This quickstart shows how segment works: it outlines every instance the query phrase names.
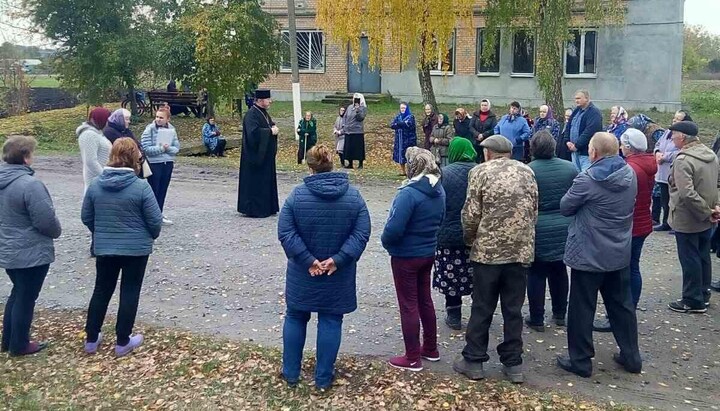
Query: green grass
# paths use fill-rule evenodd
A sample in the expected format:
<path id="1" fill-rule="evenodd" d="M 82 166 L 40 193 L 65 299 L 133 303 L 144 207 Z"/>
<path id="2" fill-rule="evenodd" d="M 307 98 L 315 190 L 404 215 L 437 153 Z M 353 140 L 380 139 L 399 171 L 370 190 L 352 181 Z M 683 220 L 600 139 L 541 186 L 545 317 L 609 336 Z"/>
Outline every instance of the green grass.
<path id="1" fill-rule="evenodd" d="M 60 83 L 56 75 L 38 75 L 28 74 L 27 79 L 31 87 L 60 88 Z"/>

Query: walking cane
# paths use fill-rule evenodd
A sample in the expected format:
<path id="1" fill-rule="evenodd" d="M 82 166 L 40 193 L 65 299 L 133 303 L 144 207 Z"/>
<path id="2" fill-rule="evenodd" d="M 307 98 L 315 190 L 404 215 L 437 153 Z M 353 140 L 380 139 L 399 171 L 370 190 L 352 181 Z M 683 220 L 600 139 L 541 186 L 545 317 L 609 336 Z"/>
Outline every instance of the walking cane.
<path id="1" fill-rule="evenodd" d="M 305 133 L 304 148 L 303 154 L 303 158 L 302 163 L 305 164 L 306 162 L 307 147 L 308 133 Z"/>

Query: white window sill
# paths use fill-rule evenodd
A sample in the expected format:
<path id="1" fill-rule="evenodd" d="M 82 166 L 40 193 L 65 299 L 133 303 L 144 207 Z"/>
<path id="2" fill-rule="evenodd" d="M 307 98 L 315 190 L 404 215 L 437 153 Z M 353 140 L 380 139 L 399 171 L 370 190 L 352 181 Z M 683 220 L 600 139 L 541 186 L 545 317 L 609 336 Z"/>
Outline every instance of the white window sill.
<path id="1" fill-rule="evenodd" d="M 299 74 L 325 74 L 325 70 L 299 70 Z M 293 70 L 289 69 L 281 69 L 280 68 L 279 73 L 286 74 L 291 74 Z"/>
<path id="2" fill-rule="evenodd" d="M 498 77 L 500 76 L 500 72 L 478 72 L 475 74 L 479 77 Z"/>
<path id="3" fill-rule="evenodd" d="M 431 76 L 454 76 L 454 72 L 447 72 L 435 70 L 431 70 L 430 73 Z"/>
<path id="4" fill-rule="evenodd" d="M 531 78 L 535 77 L 535 74 L 533 73 L 511 73 L 510 76 L 516 78 Z"/>
<path id="5" fill-rule="evenodd" d="M 584 73 L 582 74 L 564 74 L 564 77 L 570 79 L 596 79 L 597 77 L 597 73 Z"/>

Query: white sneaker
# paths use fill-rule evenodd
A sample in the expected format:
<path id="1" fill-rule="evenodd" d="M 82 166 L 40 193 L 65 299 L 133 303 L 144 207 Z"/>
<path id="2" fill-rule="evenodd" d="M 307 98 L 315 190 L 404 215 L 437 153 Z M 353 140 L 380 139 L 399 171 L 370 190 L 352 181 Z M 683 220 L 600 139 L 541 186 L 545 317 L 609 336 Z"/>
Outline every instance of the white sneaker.
<path id="1" fill-rule="evenodd" d="M 172 225 L 174 224 L 173 221 L 163 216 L 162 224 L 163 223 L 165 225 Z"/>

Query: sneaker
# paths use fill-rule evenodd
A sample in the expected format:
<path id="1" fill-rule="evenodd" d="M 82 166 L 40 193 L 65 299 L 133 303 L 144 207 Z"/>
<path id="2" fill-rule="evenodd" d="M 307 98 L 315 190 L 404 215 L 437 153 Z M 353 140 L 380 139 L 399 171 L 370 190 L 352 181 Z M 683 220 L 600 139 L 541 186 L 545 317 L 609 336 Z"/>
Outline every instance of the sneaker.
<path id="1" fill-rule="evenodd" d="M 664 231 L 670 231 L 673 229 L 667 224 L 659 224 L 653 227 L 653 231 L 659 232 Z"/>
<path id="2" fill-rule="evenodd" d="M 421 358 L 428 361 L 432 362 L 436 362 L 440 360 L 440 356 L 439 351 L 436 349 L 432 351 L 421 350 Z"/>
<path id="3" fill-rule="evenodd" d="M 419 359 L 414 361 L 410 361 L 406 356 L 398 356 L 392 358 L 388 361 L 389 365 L 395 368 L 416 372 L 423 370 L 422 361 Z"/>
<path id="4" fill-rule="evenodd" d="M 531 322 L 530 317 L 526 317 L 525 320 L 525 324 L 531 329 L 538 332 L 543 332 L 545 331 L 545 327 L 543 323 L 539 323 L 541 324 Z"/>
<path id="5" fill-rule="evenodd" d="M 503 366 L 503 373 L 512 383 L 516 384 L 520 384 L 524 383 L 524 375 L 522 371 L 522 365 L 510 366 Z"/>
<path id="6" fill-rule="evenodd" d="M 453 370 L 460 374 L 461 374 L 472 380 L 481 380 L 485 378 L 485 375 L 483 366 L 483 362 L 472 362 L 467 360 L 461 355 L 454 360 L 453 365 Z"/>
<path id="7" fill-rule="evenodd" d="M 596 319 L 593 323 L 593 330 L 596 332 L 610 332 L 612 331 L 609 319 L 605 318 L 600 318 L 602 319 Z"/>
<path id="8" fill-rule="evenodd" d="M 173 225 L 174 223 L 173 221 L 169 219 L 164 216 L 163 215 L 162 224 L 165 225 Z"/>
<path id="9" fill-rule="evenodd" d="M 580 370 L 573 365 L 569 357 L 565 356 L 558 356 L 556 360 L 558 366 L 564 370 L 579 376 L 583 378 L 589 378 L 592 374 L 591 372 L 585 371 Z"/>
<path id="10" fill-rule="evenodd" d="M 24 350 L 18 353 L 10 353 L 10 356 L 15 357 L 22 356 L 31 355 L 43 350 L 48 347 L 48 342 L 40 342 L 30 341 Z"/>
<path id="11" fill-rule="evenodd" d="M 96 342 L 85 342 L 85 346 L 84 349 L 87 354 L 95 354 L 98 350 L 98 349 L 102 342 L 102 337 L 103 339 L 102 333 L 99 333 Z"/>
<path id="12" fill-rule="evenodd" d="M 701 308 L 693 308 L 684 303 L 681 299 L 668 304 L 668 308 L 673 311 L 681 313 L 703 313 L 707 312 L 707 307 L 705 306 Z"/>
<path id="13" fill-rule="evenodd" d="M 115 347 L 115 353 L 117 357 L 121 357 L 125 356 L 129 354 L 136 348 L 140 346 L 144 342 L 144 338 L 142 334 L 137 334 L 132 336 L 131 336 L 129 341 L 127 345 L 123 346 L 117 345 Z"/>

